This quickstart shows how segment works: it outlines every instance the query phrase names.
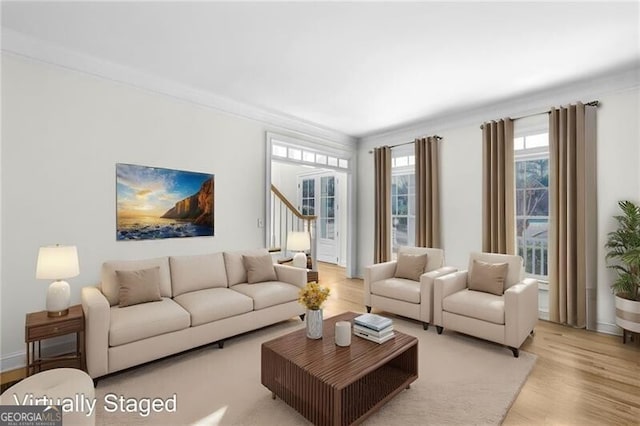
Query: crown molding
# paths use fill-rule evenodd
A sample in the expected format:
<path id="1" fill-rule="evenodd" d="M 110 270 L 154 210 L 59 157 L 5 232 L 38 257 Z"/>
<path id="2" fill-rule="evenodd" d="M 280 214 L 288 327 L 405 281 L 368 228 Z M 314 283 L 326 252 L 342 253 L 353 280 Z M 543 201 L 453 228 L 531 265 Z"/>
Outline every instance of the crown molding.
<path id="1" fill-rule="evenodd" d="M 446 130 L 468 126 L 473 124 L 480 126 L 483 122 L 504 117 L 517 117 L 538 113 L 555 105 L 562 105 L 579 101 L 587 102 L 595 100 L 601 96 L 640 88 L 640 62 L 634 62 L 595 76 L 585 77 L 565 83 L 526 93 L 489 104 L 480 104 L 474 107 L 447 111 L 432 117 L 360 136 L 360 146 L 391 141 L 395 143 L 412 140 L 423 135 L 439 133 Z"/>
<path id="2" fill-rule="evenodd" d="M 7 28 L 2 28 L 2 51 L 60 67 L 125 84 L 151 92 L 190 102 L 236 116 L 260 122 L 272 128 L 280 129 L 327 140 L 351 147 L 355 146 L 357 139 L 344 133 L 276 111 L 241 102 L 206 91 L 197 89 L 173 80 L 166 79 L 129 67 L 77 52 L 54 43 L 35 38 Z"/>

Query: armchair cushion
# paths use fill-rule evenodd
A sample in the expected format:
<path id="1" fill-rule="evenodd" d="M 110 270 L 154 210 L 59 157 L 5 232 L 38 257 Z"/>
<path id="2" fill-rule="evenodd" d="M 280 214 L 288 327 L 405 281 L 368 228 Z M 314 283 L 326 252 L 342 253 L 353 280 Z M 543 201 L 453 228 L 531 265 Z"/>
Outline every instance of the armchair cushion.
<path id="1" fill-rule="evenodd" d="M 505 318 L 504 297 L 482 292 L 467 289 L 457 292 L 445 298 L 442 302 L 444 311 L 468 317 L 501 325 L 505 324 Z"/>
<path id="2" fill-rule="evenodd" d="M 371 283 L 371 293 L 376 295 L 417 304 L 420 303 L 420 283 L 415 281 L 402 278 L 390 278 L 383 280 Z"/>
<path id="3" fill-rule="evenodd" d="M 508 270 L 508 263 L 489 263 L 473 259 L 472 268 L 469 272 L 469 278 L 468 285 L 469 289 L 494 294 L 500 296 L 504 294 L 504 285 Z"/>
<path id="4" fill-rule="evenodd" d="M 427 254 L 417 254 L 399 253 L 398 256 L 394 278 L 403 278 L 415 281 L 419 281 L 421 276 L 425 271 L 425 267 L 427 263 Z"/>

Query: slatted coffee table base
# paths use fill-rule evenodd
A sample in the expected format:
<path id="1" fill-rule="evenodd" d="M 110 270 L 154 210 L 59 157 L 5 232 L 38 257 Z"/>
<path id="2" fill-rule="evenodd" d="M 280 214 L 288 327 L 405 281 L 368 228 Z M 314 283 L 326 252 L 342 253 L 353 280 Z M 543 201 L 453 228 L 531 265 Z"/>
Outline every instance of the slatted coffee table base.
<path id="1" fill-rule="evenodd" d="M 382 346 L 354 337 L 352 345 L 376 345 L 354 360 L 353 353 L 348 353 L 349 348 L 336 348 L 335 353 L 326 350 L 312 351 L 302 357 L 300 351 L 295 350 L 296 343 L 309 349 L 312 343 L 292 339 L 284 340 L 279 345 L 268 342 L 262 345 L 261 372 L 263 385 L 313 423 L 319 425 L 347 425 L 360 422 L 390 399 L 418 378 L 417 341 L 411 336 L 397 336 L 400 341 L 405 337 L 408 343 L 398 348 L 398 344 L 390 343 L 390 351 L 386 354 Z M 330 327 L 325 327 L 325 340 L 332 340 L 333 336 L 326 336 L 327 329 L 333 326 L 333 320 Z"/>

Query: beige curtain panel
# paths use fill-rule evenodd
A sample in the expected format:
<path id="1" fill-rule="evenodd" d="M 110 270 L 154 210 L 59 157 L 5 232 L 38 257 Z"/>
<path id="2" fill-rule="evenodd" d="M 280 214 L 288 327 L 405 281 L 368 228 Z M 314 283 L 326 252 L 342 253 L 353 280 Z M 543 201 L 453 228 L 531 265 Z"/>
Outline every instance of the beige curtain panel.
<path id="1" fill-rule="evenodd" d="M 550 192 L 549 255 L 549 313 L 552 321 L 582 328 L 586 326 L 587 299 L 586 294 L 587 282 L 595 280 L 595 252 L 597 244 L 592 236 L 595 235 L 595 167 L 595 113 L 596 107 L 578 103 L 567 107 L 552 108 L 550 113 L 549 134 L 550 162 Z"/>
<path id="2" fill-rule="evenodd" d="M 374 263 L 379 263 L 391 260 L 391 243 L 390 239 L 391 233 L 391 148 L 387 146 L 374 148 L 375 208 L 374 253 Z"/>
<path id="3" fill-rule="evenodd" d="M 507 254 L 515 254 L 515 181 L 513 120 L 507 118 L 502 120 L 484 123 L 482 127 L 483 137 L 483 209 L 482 213 L 483 227 L 483 241 L 482 250 L 485 252 Z"/>
<path id="4" fill-rule="evenodd" d="M 415 158 L 416 196 L 415 200 L 416 216 L 416 232 L 415 245 L 419 247 L 428 247 L 441 248 L 440 221 L 439 175 L 439 142 L 437 137 L 428 137 L 415 139 Z"/>

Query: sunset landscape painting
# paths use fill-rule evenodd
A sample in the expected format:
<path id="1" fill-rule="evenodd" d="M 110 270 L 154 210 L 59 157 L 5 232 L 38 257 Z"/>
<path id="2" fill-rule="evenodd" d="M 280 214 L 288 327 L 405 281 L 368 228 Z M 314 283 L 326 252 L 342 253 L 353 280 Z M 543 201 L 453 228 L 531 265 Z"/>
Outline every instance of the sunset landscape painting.
<path id="1" fill-rule="evenodd" d="M 141 240 L 209 236 L 214 236 L 214 175 L 210 174 L 136 165 L 117 163 L 116 168 L 117 227 L 116 240 Z"/>

